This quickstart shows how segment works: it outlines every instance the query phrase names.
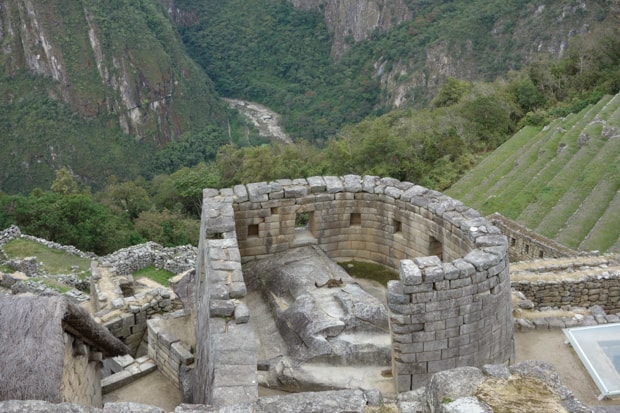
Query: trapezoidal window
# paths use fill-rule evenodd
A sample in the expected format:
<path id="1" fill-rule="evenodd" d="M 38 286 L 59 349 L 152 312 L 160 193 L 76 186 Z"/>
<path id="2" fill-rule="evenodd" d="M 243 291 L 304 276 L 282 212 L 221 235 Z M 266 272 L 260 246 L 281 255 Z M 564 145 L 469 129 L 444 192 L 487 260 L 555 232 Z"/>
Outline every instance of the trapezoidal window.
<path id="1" fill-rule="evenodd" d="M 436 256 L 441 260 L 443 260 L 443 248 L 441 242 L 435 238 L 431 236 L 429 242 L 429 255 L 432 255 Z"/>
<path id="2" fill-rule="evenodd" d="M 250 224 L 249 226 L 248 224 L 247 237 L 249 238 L 258 237 L 259 233 L 259 224 Z"/>
<path id="3" fill-rule="evenodd" d="M 393 228 L 394 234 L 398 234 L 402 233 L 402 222 L 398 220 L 394 219 L 393 222 Z"/>
<path id="4" fill-rule="evenodd" d="M 295 219 L 295 238 L 294 245 L 298 246 L 316 244 L 317 241 L 314 235 L 314 214 L 313 210 L 308 212 L 300 212 L 296 214 Z"/>
<path id="5" fill-rule="evenodd" d="M 359 213 L 351 213 L 350 216 L 350 226 L 361 226 L 361 214 Z"/>

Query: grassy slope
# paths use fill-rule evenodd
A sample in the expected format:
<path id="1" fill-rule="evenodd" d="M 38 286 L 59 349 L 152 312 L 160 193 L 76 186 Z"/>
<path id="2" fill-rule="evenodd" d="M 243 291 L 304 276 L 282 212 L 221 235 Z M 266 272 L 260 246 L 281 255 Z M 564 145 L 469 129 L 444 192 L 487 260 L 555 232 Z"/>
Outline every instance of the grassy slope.
<path id="1" fill-rule="evenodd" d="M 516 220 L 542 234 L 574 248 L 615 252 L 620 252 L 620 165 L 620 137 L 605 138 L 601 136 L 604 125 L 620 129 L 620 95 L 606 97 L 579 113 L 555 120 L 541 130 L 530 127 L 524 128 L 503 145 L 491 154 L 447 191 L 448 195 L 461 200 L 485 215 L 497 212 Z M 585 145 L 578 144 L 586 134 L 589 139 Z"/>

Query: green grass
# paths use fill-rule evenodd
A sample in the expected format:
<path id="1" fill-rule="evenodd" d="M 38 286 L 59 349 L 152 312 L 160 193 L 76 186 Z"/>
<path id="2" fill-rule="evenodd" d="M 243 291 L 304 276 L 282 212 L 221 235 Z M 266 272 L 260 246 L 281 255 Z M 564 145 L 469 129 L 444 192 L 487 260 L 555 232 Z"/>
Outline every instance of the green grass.
<path id="1" fill-rule="evenodd" d="M 164 269 L 158 269 L 153 266 L 150 266 L 137 271 L 133 274 L 134 278 L 141 277 L 146 277 L 164 286 L 168 286 L 168 280 L 174 276 L 175 274 L 171 272 Z"/>
<path id="2" fill-rule="evenodd" d="M 38 262 L 43 262 L 43 269 L 49 274 L 71 274 L 73 266 L 78 266 L 79 278 L 84 279 L 89 275 L 91 260 L 70 254 L 58 249 L 51 248 L 30 240 L 20 238 L 10 241 L 3 246 L 4 251 L 10 259 L 22 259 L 28 257 L 36 256 Z"/>
<path id="3" fill-rule="evenodd" d="M 373 280 L 379 282 L 384 285 L 387 285 L 387 282 L 391 280 L 398 280 L 399 276 L 398 272 L 385 267 L 379 264 L 359 261 L 347 261 L 337 263 L 342 267 L 353 277 Z"/>

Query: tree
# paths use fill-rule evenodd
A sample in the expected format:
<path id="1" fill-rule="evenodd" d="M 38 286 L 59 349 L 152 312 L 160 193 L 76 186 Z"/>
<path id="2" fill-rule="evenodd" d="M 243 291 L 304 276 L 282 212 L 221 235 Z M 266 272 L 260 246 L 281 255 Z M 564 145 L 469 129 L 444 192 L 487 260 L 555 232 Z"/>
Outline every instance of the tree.
<path id="1" fill-rule="evenodd" d="M 55 171 L 55 179 L 51 187 L 51 191 L 65 195 L 70 194 L 74 194 L 80 191 L 77 183 L 74 178 L 72 173 L 67 167 L 63 167 L 60 169 Z"/>
<path id="2" fill-rule="evenodd" d="M 200 218 L 202 201 L 202 193 L 205 188 L 220 188 L 220 178 L 214 164 L 209 164 L 201 163 L 192 168 L 183 168 L 171 175 L 171 179 L 183 205 L 186 212 L 192 216 Z"/>
<path id="3" fill-rule="evenodd" d="M 126 214 L 131 221 L 135 220 L 141 212 L 148 209 L 152 206 L 152 202 L 146 190 L 142 185 L 138 185 L 135 181 L 128 181 L 126 182 L 109 184 L 98 197 L 102 203 L 106 205 L 117 215 L 121 215 Z"/>
<path id="4" fill-rule="evenodd" d="M 461 98 L 471 90 L 471 84 L 465 81 L 449 77 L 445 82 L 437 95 L 431 103 L 435 107 L 445 107 L 450 106 L 459 102 Z"/>

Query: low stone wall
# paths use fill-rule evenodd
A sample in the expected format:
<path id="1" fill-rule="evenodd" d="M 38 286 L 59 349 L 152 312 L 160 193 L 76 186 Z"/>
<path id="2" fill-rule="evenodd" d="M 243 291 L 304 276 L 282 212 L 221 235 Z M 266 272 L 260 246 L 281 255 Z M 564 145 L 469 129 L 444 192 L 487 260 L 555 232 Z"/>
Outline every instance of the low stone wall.
<path id="1" fill-rule="evenodd" d="M 174 247 L 164 247 L 154 242 L 148 242 L 143 244 L 137 245 L 122 249 L 99 259 L 102 265 L 106 265 L 113 266 L 116 273 L 120 275 L 129 275 L 141 269 L 153 266 L 159 269 L 164 269 L 176 274 L 189 270 L 194 268 L 197 253 L 197 249 L 190 245 Z"/>
<path id="2" fill-rule="evenodd" d="M 94 253 L 81 251 L 73 246 L 62 245 L 55 242 L 36 237 L 29 235 L 23 234 L 17 226 L 13 225 L 1 231 L 0 232 L 0 256 L 4 256 L 6 260 L 6 255 L 1 247 L 6 243 L 12 240 L 22 238 L 27 239 L 48 247 L 61 250 L 67 253 L 85 258 L 93 258 L 97 256 Z"/>
<path id="3" fill-rule="evenodd" d="M 173 328 L 167 322 L 167 320 L 157 318 L 148 320 L 148 355 L 155 363 L 161 372 L 175 384 L 179 388 L 179 377 L 182 367 L 187 371 L 194 362 L 194 357 L 187 342 L 193 340 L 193 335 L 188 341 L 188 337 L 178 337 Z M 172 315 L 172 322 L 180 322 L 179 317 L 186 317 L 181 310 L 180 314 Z"/>
<path id="4" fill-rule="evenodd" d="M 530 300 L 534 302 L 537 308 L 550 307 L 555 307 L 559 308 L 567 305 L 587 308 L 596 305 L 601 306 L 607 313 L 615 313 L 620 312 L 620 273 L 615 272 L 599 278 L 598 276 L 587 276 L 579 280 L 535 281 L 512 281 L 513 288 L 521 292 Z"/>

